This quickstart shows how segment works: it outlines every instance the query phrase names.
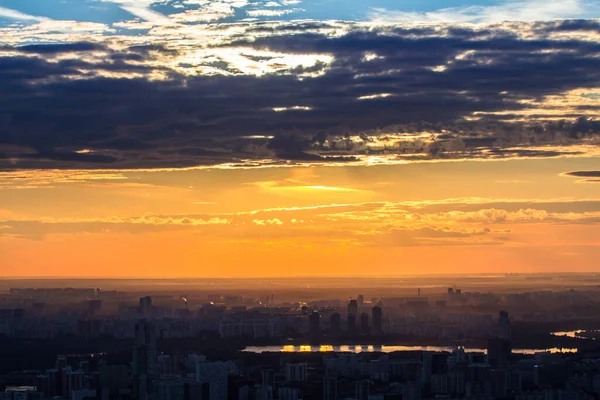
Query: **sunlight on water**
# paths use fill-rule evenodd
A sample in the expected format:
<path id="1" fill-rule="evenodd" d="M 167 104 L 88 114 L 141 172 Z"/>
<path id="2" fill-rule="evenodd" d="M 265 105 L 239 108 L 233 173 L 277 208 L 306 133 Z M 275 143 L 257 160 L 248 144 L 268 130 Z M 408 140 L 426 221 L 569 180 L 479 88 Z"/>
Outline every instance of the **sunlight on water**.
<path id="1" fill-rule="evenodd" d="M 251 346 L 244 349 L 244 351 L 256 353 L 271 352 L 348 352 L 353 353 L 372 352 L 393 353 L 391 352 L 412 351 L 445 352 L 452 352 L 457 347 L 443 346 L 397 346 L 375 345 L 342 345 L 338 346 L 330 345 L 320 345 L 316 346 L 306 345 L 301 345 L 297 346 L 291 345 L 285 345 L 283 346 Z M 575 348 L 550 348 L 548 349 L 514 349 L 512 353 L 521 354 L 527 354 L 531 355 L 542 352 L 561 353 L 575 353 L 579 350 Z M 468 352 L 480 352 L 487 353 L 487 349 L 471 348 L 464 348 Z"/>

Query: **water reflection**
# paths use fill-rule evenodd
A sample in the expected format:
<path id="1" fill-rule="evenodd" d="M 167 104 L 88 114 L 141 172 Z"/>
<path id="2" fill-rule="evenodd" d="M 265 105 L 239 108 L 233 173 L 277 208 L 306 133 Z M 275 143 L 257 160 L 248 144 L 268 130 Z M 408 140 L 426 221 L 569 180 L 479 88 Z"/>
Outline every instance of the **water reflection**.
<path id="1" fill-rule="evenodd" d="M 317 346 L 305 345 L 293 346 L 295 345 L 286 345 L 282 346 L 251 346 L 244 349 L 244 351 L 256 353 L 269 352 L 349 352 L 353 353 L 370 352 L 378 352 L 387 353 L 403 351 L 417 351 L 440 352 L 450 352 L 456 349 L 456 347 L 446 346 L 399 346 L 377 345 L 341 345 L 337 346 L 331 345 L 321 345 Z M 575 348 L 552 348 L 548 349 L 514 349 L 512 353 L 523 354 L 533 354 L 541 352 L 562 353 L 575 353 L 579 350 Z M 470 348 L 466 347 L 464 351 L 471 352 L 481 352 L 486 353 L 487 349 Z"/>
<path id="2" fill-rule="evenodd" d="M 571 338 L 575 338 L 578 335 L 586 331 L 582 330 L 575 330 L 573 331 L 555 332 L 552 333 L 552 335 L 557 336 L 566 336 Z"/>

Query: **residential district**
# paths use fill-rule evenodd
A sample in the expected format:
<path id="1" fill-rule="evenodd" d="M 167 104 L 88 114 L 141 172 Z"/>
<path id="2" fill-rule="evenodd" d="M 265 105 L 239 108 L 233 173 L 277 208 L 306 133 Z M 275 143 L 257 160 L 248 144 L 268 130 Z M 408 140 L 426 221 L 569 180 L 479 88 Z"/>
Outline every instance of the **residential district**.
<path id="1" fill-rule="evenodd" d="M 65 399 L 240 400 L 331 400 L 506 399 L 525 400 L 600 399 L 600 346 L 596 346 L 598 290 L 537 291 L 499 294 L 463 291 L 453 287 L 425 296 L 419 288 L 412 296 L 354 297 L 349 300 L 292 301 L 293 293 L 278 299 L 272 294 L 257 297 L 200 293 L 184 296 L 163 293 L 151 295 L 96 289 L 51 288 L 13 288 L 3 297 L 0 313 L 0 370 L 1 400 Z"/>

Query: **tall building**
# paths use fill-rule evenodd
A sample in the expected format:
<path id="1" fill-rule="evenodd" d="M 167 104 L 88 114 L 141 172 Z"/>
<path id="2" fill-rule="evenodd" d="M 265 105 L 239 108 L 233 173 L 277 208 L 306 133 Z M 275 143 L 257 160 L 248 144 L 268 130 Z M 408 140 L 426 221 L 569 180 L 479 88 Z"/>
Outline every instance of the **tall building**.
<path id="1" fill-rule="evenodd" d="M 147 317 L 151 316 L 152 312 L 152 297 L 150 296 L 144 296 L 146 297 L 141 297 L 139 300 L 139 313 L 145 317 Z"/>
<path id="2" fill-rule="evenodd" d="M 349 334 L 355 334 L 357 330 L 356 321 L 356 314 L 352 314 L 352 313 L 348 315 L 347 324 L 347 330 Z"/>
<path id="3" fill-rule="evenodd" d="M 330 323 L 331 331 L 334 333 L 339 334 L 341 331 L 341 316 L 338 312 L 334 313 L 330 316 Z"/>
<path id="4" fill-rule="evenodd" d="M 149 394 L 154 393 L 154 385 L 157 377 L 156 370 L 157 349 L 156 344 L 156 330 L 153 324 L 144 320 L 135 324 L 135 343 L 133 353 L 133 357 L 132 374 L 135 398 L 143 398 Z"/>
<path id="5" fill-rule="evenodd" d="M 310 332 L 312 335 L 316 335 L 320 333 L 320 314 L 316 311 L 314 311 L 310 314 L 309 319 L 309 326 Z"/>
<path id="6" fill-rule="evenodd" d="M 208 398 L 202 397 L 202 400 L 227 400 L 228 394 L 228 368 L 226 363 L 220 362 L 206 362 L 198 361 L 196 365 L 196 382 L 203 384 L 208 384 Z"/>
<path id="7" fill-rule="evenodd" d="M 307 365 L 304 363 L 295 364 L 291 363 L 286 363 L 285 369 L 286 381 L 291 382 L 305 382 L 307 379 Z"/>
<path id="8" fill-rule="evenodd" d="M 373 333 L 379 335 L 383 334 L 382 317 L 382 308 L 380 304 L 375 305 L 372 310 L 372 315 Z"/>
<path id="9" fill-rule="evenodd" d="M 357 298 L 357 304 L 360 306 L 364 305 L 364 296 L 361 294 L 359 294 Z"/>
<path id="10" fill-rule="evenodd" d="M 157 383 L 157 390 L 158 400 L 184 400 L 184 384 L 183 380 L 180 376 L 174 375 L 167 375 L 160 378 L 162 379 Z"/>
<path id="11" fill-rule="evenodd" d="M 95 316 L 101 314 L 102 310 L 102 300 L 96 299 L 92 299 L 94 300 L 89 300 L 87 306 L 87 312 L 89 317 Z"/>
<path id="12" fill-rule="evenodd" d="M 333 377 L 327 377 L 323 379 L 323 400 L 337 400 L 338 396 L 337 378 Z"/>
<path id="13" fill-rule="evenodd" d="M 355 399 L 358 400 L 369 400 L 370 392 L 370 381 L 368 380 L 360 380 L 355 383 Z"/>
<path id="14" fill-rule="evenodd" d="M 274 387 L 275 385 L 274 375 L 274 371 L 271 369 L 261 370 L 262 380 L 262 385 L 265 386 L 269 386 Z"/>
<path id="15" fill-rule="evenodd" d="M 277 392 L 279 400 L 298 400 L 300 397 L 300 393 L 299 389 L 295 388 L 294 388 L 282 387 L 284 388 L 279 388 Z"/>
<path id="16" fill-rule="evenodd" d="M 350 300 L 349 304 L 348 305 L 347 313 L 348 315 L 352 314 L 356 316 L 357 314 L 358 316 L 358 304 L 357 300 Z"/>
<path id="17" fill-rule="evenodd" d="M 361 333 L 367 335 L 370 333 L 369 318 L 368 314 L 366 313 L 362 313 L 360 317 L 360 325 Z"/>
<path id="18" fill-rule="evenodd" d="M 510 340 L 511 338 L 511 333 L 509 315 L 507 311 L 500 311 L 499 315 L 498 330 L 498 338 Z"/>

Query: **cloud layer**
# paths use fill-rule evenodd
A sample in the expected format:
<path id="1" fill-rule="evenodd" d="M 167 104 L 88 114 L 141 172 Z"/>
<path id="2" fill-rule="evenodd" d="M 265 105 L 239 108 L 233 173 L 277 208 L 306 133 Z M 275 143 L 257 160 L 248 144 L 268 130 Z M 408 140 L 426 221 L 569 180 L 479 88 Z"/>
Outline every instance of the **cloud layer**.
<path id="1" fill-rule="evenodd" d="M 600 138 L 600 98 L 600 31 L 596 20 L 502 23 L 478 26 L 458 24 L 466 21 L 450 18 L 451 25 L 412 25 L 392 20 L 366 23 L 303 21 L 222 22 L 249 4 L 231 1 L 198 1 L 184 10 L 160 15 L 155 1 L 111 1 L 139 18 L 110 24 L 43 20 L 0 8 L 2 15 L 27 20 L 29 24 L 0 28 L 6 43 L 0 50 L 0 168 L 7 170 L 30 168 L 59 169 L 172 168 L 223 165 L 245 167 L 317 162 L 330 164 L 407 162 L 442 159 L 576 156 L 597 155 Z M 552 15 L 576 13 L 585 3 L 569 1 L 549 4 L 544 9 Z M 537 9 L 536 0 L 498 6 L 509 16 L 524 20 L 521 10 Z M 293 4 L 249 10 L 249 15 L 260 15 L 267 11 L 286 12 Z M 475 15 L 488 15 L 490 8 L 468 11 Z"/>

